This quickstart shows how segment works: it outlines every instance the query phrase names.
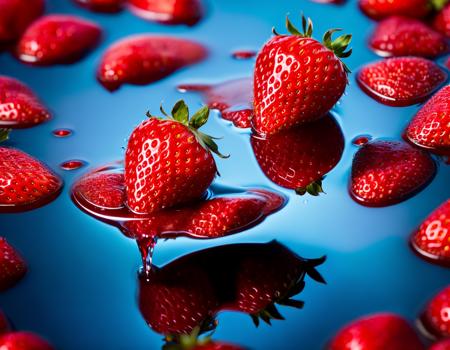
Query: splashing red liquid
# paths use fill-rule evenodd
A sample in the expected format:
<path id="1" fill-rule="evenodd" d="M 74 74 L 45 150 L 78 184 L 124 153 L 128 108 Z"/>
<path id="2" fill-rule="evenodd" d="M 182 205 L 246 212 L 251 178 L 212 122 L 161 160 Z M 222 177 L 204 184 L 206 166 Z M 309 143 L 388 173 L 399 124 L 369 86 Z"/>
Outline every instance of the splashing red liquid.
<path id="1" fill-rule="evenodd" d="M 358 135 L 360 136 L 356 136 L 352 141 L 352 144 L 356 146 L 362 146 L 367 143 L 372 139 L 372 136 L 368 135 Z"/>
<path id="2" fill-rule="evenodd" d="M 231 121 L 236 127 L 243 128 L 247 128 L 251 127 L 251 119 L 253 115 L 253 82 L 252 78 L 240 78 L 212 85 L 198 84 L 185 84 L 177 86 L 180 92 L 194 91 L 201 93 L 206 103 L 210 108 L 220 110 L 222 118 Z"/>
<path id="3" fill-rule="evenodd" d="M 128 209 L 126 203 L 125 186 L 122 168 L 117 164 L 103 167 L 86 174 L 75 183 L 72 190 L 72 199 L 78 207 L 92 216 L 111 225 L 118 227 L 125 236 L 136 240 L 143 259 L 144 270 L 148 271 L 151 263 L 152 251 L 158 238 L 176 238 L 182 236 L 200 239 L 217 238 L 243 231 L 261 222 L 268 216 L 280 209 L 286 203 L 286 198 L 278 193 L 264 189 L 241 189 L 215 185 L 204 198 L 188 205 L 163 210 L 156 213 L 144 215 L 135 213 Z"/>
<path id="4" fill-rule="evenodd" d="M 86 164 L 84 161 L 78 160 L 70 160 L 62 163 L 60 166 L 63 170 L 76 170 L 80 168 Z"/>
<path id="5" fill-rule="evenodd" d="M 72 131 L 69 129 L 57 129 L 53 131 L 52 134 L 56 137 L 62 138 L 67 137 L 72 135 Z"/>
<path id="6" fill-rule="evenodd" d="M 243 60 L 250 59 L 256 56 L 257 54 L 257 52 L 253 50 L 237 50 L 233 52 L 232 53 L 232 57 L 239 60 Z"/>

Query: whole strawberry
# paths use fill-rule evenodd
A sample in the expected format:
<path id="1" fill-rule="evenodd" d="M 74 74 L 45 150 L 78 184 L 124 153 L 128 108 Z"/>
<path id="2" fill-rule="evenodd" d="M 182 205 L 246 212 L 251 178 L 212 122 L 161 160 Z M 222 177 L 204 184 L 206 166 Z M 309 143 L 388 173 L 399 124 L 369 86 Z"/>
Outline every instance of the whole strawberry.
<path id="1" fill-rule="evenodd" d="M 101 28 L 94 23 L 75 16 L 63 15 L 47 15 L 32 23 L 27 29 L 22 36 L 16 47 L 16 54 L 19 59 L 27 63 L 39 65 L 47 65 L 71 63 L 80 59 L 99 43 L 101 35 Z"/>
<path id="2" fill-rule="evenodd" d="M 367 16 L 373 19 L 378 20 L 393 16 L 402 16 L 414 18 L 422 18 L 427 16 L 433 8 L 430 0 L 392 0 L 388 1 L 380 0 L 359 0 L 359 7 Z"/>
<path id="3" fill-rule="evenodd" d="M 207 122 L 209 114 L 209 108 L 205 106 L 198 111 L 190 119 L 188 107 L 183 101 L 178 101 L 173 108 L 171 117 L 161 108 L 166 119 L 154 117 L 147 113 L 149 119 L 140 124 L 131 134 L 125 156 L 125 175 L 126 189 L 128 208 L 137 213 L 150 213 L 176 205 L 199 199 L 205 192 L 213 180 L 217 172 L 216 164 L 211 152 L 223 157 L 212 137 L 197 130 Z"/>
<path id="4" fill-rule="evenodd" d="M 45 204 L 56 197 L 59 193 L 62 187 L 62 182 L 60 178 L 38 160 L 19 150 L 11 148 L 0 147 L 0 212 L 5 211 L 17 211 L 31 209 Z"/>
<path id="5" fill-rule="evenodd" d="M 450 266 L 450 200 L 448 200 L 430 214 L 420 226 L 418 230 L 411 236 L 411 244 L 415 251 L 426 259 L 446 266 Z"/>
<path id="6" fill-rule="evenodd" d="M 374 315 L 363 317 L 352 322 L 340 330 L 332 340 L 326 349 L 330 350 L 407 350 L 424 350 L 425 348 L 412 327 L 402 317 L 389 313 L 380 313 Z"/>
<path id="7" fill-rule="evenodd" d="M 126 0 L 73 0 L 80 5 L 89 9 L 96 12 L 105 12 L 107 13 L 118 12 L 123 9 L 122 8 L 125 1 Z"/>
<path id="8" fill-rule="evenodd" d="M 416 56 L 432 58 L 442 55 L 448 52 L 450 47 L 445 37 L 439 33 L 435 31 L 419 20 L 398 16 L 393 16 L 379 22 L 369 41 L 370 47 L 379 55 L 384 57 L 395 56 Z"/>
<path id="9" fill-rule="evenodd" d="M 428 154 L 409 145 L 403 142 L 377 140 L 368 143 L 358 150 L 353 160 L 350 189 L 353 198 L 358 202 L 364 205 L 371 206 L 385 206 L 395 204 L 407 199 L 419 191 L 429 183 L 435 174 L 436 168 L 435 162 Z"/>
<path id="10" fill-rule="evenodd" d="M 447 75 L 438 65 L 431 61 L 423 58 L 415 57 L 398 57 L 375 62 L 364 66 L 359 72 L 357 76 L 357 81 L 362 90 L 375 99 L 382 103 L 393 106 L 406 106 L 422 102 L 440 86 L 446 81 Z"/>
<path id="11" fill-rule="evenodd" d="M 254 129 L 261 134 L 273 134 L 283 129 L 289 128 L 294 125 L 319 119 L 329 111 L 343 95 L 347 82 L 348 69 L 340 59 L 347 57 L 351 54 L 351 50 L 346 51 L 351 39 L 351 35 L 343 35 L 332 42 L 331 35 L 337 30 L 329 30 L 324 36 L 322 44 L 311 37 L 312 33 L 312 22 L 303 18 L 303 33 L 299 32 L 287 18 L 287 28 L 291 35 L 276 35 L 264 45 L 257 57 L 254 73 L 254 105 L 255 115 L 252 120 Z"/>
<path id="12" fill-rule="evenodd" d="M 323 192 L 322 185 L 323 177 L 336 166 L 342 155 L 344 148 L 344 139 L 341 129 L 333 117 L 329 115 L 317 121 L 305 125 L 301 125 L 288 130 L 284 130 L 274 135 L 270 135 L 264 138 L 252 135 L 251 142 L 255 156 L 262 170 L 271 181 L 283 187 L 295 190 L 297 194 L 302 195 L 306 193 L 316 196 Z"/>
<path id="13" fill-rule="evenodd" d="M 432 345 L 428 350 L 450 350 L 450 339 L 446 339 Z"/>
<path id="14" fill-rule="evenodd" d="M 41 103 L 37 97 L 26 85 L 15 79 L 5 76 L 0 76 L 0 127 L 9 128 L 22 128 L 31 127 L 49 120 L 51 117 L 50 113 L 46 107 Z"/>
<path id="15" fill-rule="evenodd" d="M 450 38 L 450 3 L 448 3 L 437 15 L 434 19 L 433 22 L 433 28 L 444 35 L 448 38 Z"/>
<path id="16" fill-rule="evenodd" d="M 128 0 L 128 6 L 131 11 L 137 15 L 145 19 L 166 24 L 185 24 L 191 26 L 196 24 L 203 17 L 203 8 L 201 0 Z"/>
<path id="17" fill-rule="evenodd" d="M 97 78 L 104 87 L 112 91 L 117 89 L 124 84 L 131 84 L 144 85 L 161 79 L 171 74 L 180 68 L 191 65 L 203 60 L 207 55 L 207 51 L 203 46 L 196 42 L 184 39 L 166 36 L 144 35 L 138 35 L 125 38 L 115 43 L 108 48 L 104 54 L 97 70 Z"/>
<path id="18" fill-rule="evenodd" d="M 23 278 L 27 271 L 26 263 L 16 250 L 10 245 L 8 243 L 4 237 L 0 237 L 0 292 L 10 288 Z"/>
<path id="19" fill-rule="evenodd" d="M 39 336 L 35 334 L 30 332 L 21 331 L 19 332 L 10 332 L 0 336 L 0 349 L 5 350 L 53 350 L 54 348 L 45 340 Z"/>
<path id="20" fill-rule="evenodd" d="M 433 152 L 444 154 L 450 154 L 450 85 L 447 85 L 437 93 L 423 106 L 412 120 L 406 129 L 406 136 L 408 140 L 420 147 L 429 149 Z"/>
<path id="21" fill-rule="evenodd" d="M 17 40 L 27 27 L 33 21 L 44 12 L 45 4 L 45 0 L 0 0 L 0 43 L 8 43 Z"/>
<path id="22" fill-rule="evenodd" d="M 428 304 L 421 318 L 422 324 L 427 332 L 431 335 L 436 338 L 450 338 L 450 285 L 449 285 L 437 294 Z"/>

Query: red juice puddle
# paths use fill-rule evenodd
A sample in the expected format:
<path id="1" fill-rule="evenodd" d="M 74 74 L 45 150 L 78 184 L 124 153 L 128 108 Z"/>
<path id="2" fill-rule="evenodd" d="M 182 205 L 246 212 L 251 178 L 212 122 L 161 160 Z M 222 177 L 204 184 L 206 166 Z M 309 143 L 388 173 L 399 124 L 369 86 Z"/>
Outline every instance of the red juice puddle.
<path id="1" fill-rule="evenodd" d="M 57 129 L 53 131 L 52 130 L 52 134 L 56 137 L 62 138 L 67 137 L 72 135 L 72 130 L 68 129 L 60 128 L 62 129 Z"/>
<path id="2" fill-rule="evenodd" d="M 239 312 L 251 315 L 256 325 L 260 320 L 266 322 L 284 319 L 277 309 L 277 305 L 286 305 L 300 309 L 305 304 L 294 297 L 303 291 L 305 285 L 313 282 L 326 283 L 316 268 L 325 262 L 325 257 L 314 259 L 304 259 L 276 241 L 265 243 L 256 243 L 224 245 L 195 252 L 181 257 L 161 267 L 152 268 L 149 274 L 139 274 L 138 301 L 140 312 L 148 325 L 155 331 L 163 335 L 172 335 L 171 340 L 176 342 L 181 334 L 190 334 L 195 327 L 200 327 L 200 333 L 211 331 L 217 327 L 216 317 L 220 312 L 227 311 Z"/>
<path id="3" fill-rule="evenodd" d="M 232 56 L 234 59 L 241 60 L 245 60 L 250 59 L 256 56 L 257 55 L 257 51 L 253 50 L 237 50 L 233 52 L 232 51 Z"/>
<path id="4" fill-rule="evenodd" d="M 60 167 L 64 170 L 68 170 L 68 171 L 72 170 L 76 170 L 80 168 L 85 165 L 87 163 L 81 160 L 70 160 L 62 163 L 61 163 Z"/>
<path id="5" fill-rule="evenodd" d="M 363 134 L 365 135 L 360 135 L 355 137 L 352 141 L 352 144 L 356 146 L 362 146 L 367 143 L 371 140 L 372 140 L 372 136 L 367 134 Z"/>
<path id="6" fill-rule="evenodd" d="M 115 13 L 121 11 L 123 8 L 123 4 L 125 0 L 74 0 L 74 2 L 94 12 Z"/>
<path id="7" fill-rule="evenodd" d="M 200 92 L 206 103 L 210 108 L 220 110 L 222 118 L 231 121 L 236 127 L 243 128 L 247 128 L 251 127 L 251 119 L 253 115 L 253 78 L 241 78 L 210 85 L 202 84 L 185 84 L 177 86 L 180 92 L 187 92 L 191 91 Z"/>
<path id="8" fill-rule="evenodd" d="M 120 165 L 116 164 L 96 169 L 77 180 L 72 189 L 72 199 L 79 208 L 94 217 L 118 228 L 126 236 L 136 240 L 142 256 L 145 272 L 149 269 L 151 254 L 158 238 L 170 239 L 182 236 L 200 239 L 218 238 L 237 233 L 256 225 L 275 212 L 282 208 L 287 200 L 284 196 L 276 192 L 264 189 L 243 189 L 214 185 L 208 194 L 202 199 L 188 205 L 163 210 L 150 214 L 136 214 L 127 208 L 123 171 Z"/>
<path id="9" fill-rule="evenodd" d="M 256 160 L 263 172 L 271 181 L 284 188 L 293 189 L 300 195 L 307 193 L 318 196 L 322 192 L 322 181 L 327 173 L 331 171 L 339 162 L 343 153 L 345 140 L 339 125 L 333 116 L 330 114 L 317 121 L 299 126 L 265 137 L 252 134 L 251 143 Z"/>

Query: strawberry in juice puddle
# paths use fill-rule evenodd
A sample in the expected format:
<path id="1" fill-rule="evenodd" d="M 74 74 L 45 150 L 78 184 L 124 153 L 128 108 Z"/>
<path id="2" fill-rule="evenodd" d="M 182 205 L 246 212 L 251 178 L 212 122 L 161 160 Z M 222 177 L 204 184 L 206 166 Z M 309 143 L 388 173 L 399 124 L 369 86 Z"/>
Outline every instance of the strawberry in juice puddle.
<path id="1" fill-rule="evenodd" d="M 450 285 L 449 285 L 436 294 L 426 307 L 420 318 L 421 329 L 424 331 L 425 335 L 433 339 L 441 339 L 450 338 Z"/>
<path id="2" fill-rule="evenodd" d="M 164 335 L 169 343 L 179 343 L 182 337 L 194 333 L 198 335 L 212 330 L 219 324 L 214 320 L 220 311 L 235 311 L 249 314 L 255 323 L 260 319 L 268 323 L 274 319 L 283 319 L 275 304 L 299 308 L 303 307 L 303 302 L 292 298 L 303 291 L 308 277 L 324 284 L 324 280 L 316 268 L 324 262 L 326 258 L 314 259 L 303 259 L 276 241 L 263 244 L 238 244 L 221 246 L 200 251 L 182 257 L 162 267 L 154 267 L 148 275 L 141 274 L 139 278 L 138 304 L 143 317 L 152 329 Z"/>
<path id="3" fill-rule="evenodd" d="M 125 84 L 146 85 L 161 79 L 186 66 L 192 65 L 205 59 L 208 53 L 205 47 L 198 43 L 190 40 L 167 36 L 145 35 L 137 35 L 128 37 L 120 40 L 110 46 L 103 55 L 100 63 L 97 69 L 97 78 L 102 85 L 107 89 L 111 91 L 117 90 L 121 85 Z"/>
<path id="4" fill-rule="evenodd" d="M 195 25 L 203 16 L 203 12 L 204 12 L 201 0 L 128 0 L 127 4 L 130 11 L 136 15 L 147 20 L 158 22 L 164 24 L 184 24 L 190 26 Z"/>
<path id="5" fill-rule="evenodd" d="M 344 137 L 338 124 L 333 116 L 329 115 L 319 120 L 308 124 L 297 126 L 288 130 L 281 131 L 276 134 L 263 137 L 252 135 L 251 142 L 256 159 L 264 173 L 271 181 L 283 187 L 295 190 L 297 194 L 302 195 L 306 193 L 316 196 L 323 192 L 322 183 L 324 176 L 334 168 L 341 158 L 344 148 Z"/>
<path id="6" fill-rule="evenodd" d="M 410 242 L 413 249 L 419 256 L 431 262 L 445 266 L 450 266 L 450 200 L 447 200 L 430 214 L 423 222 L 417 230 L 411 237 Z"/>
<path id="7" fill-rule="evenodd" d="M 112 13 L 121 11 L 126 0 L 74 0 L 76 3 L 90 10 L 95 12 L 99 12 Z"/>
<path id="8" fill-rule="evenodd" d="M 94 23 L 79 17 L 67 15 L 47 15 L 37 20 L 30 25 L 24 33 L 17 44 L 16 49 L 16 55 L 22 62 L 38 65 L 49 65 L 73 63 L 80 59 L 95 47 L 99 42 L 102 34 L 101 28 Z"/>
<path id="9" fill-rule="evenodd" d="M 23 278 L 27 271 L 27 267 L 25 261 L 15 249 L 7 242 L 5 238 L 0 237 L 0 292 L 7 290 L 15 285 Z M 9 328 L 5 317 L 1 317 L 0 320 L 0 330 L 4 330 Z M 3 314 L 0 316 L 4 316 Z"/>
<path id="10" fill-rule="evenodd" d="M 406 106 L 416 104 L 424 101 L 442 85 L 447 79 L 448 75 L 438 65 L 431 61 L 423 58 L 415 57 L 399 57 L 379 61 L 365 65 L 357 74 L 357 81 L 362 90 L 367 94 L 378 101 L 387 105 L 394 106 Z"/>
<path id="11" fill-rule="evenodd" d="M 5 76 L 0 76 L 0 128 L 25 128 L 34 126 L 49 120 L 51 117 L 50 113 L 46 107 L 41 103 L 36 95 L 23 83 L 15 79 Z"/>
<path id="12" fill-rule="evenodd" d="M 206 103 L 210 108 L 220 110 L 222 118 L 231 121 L 237 128 L 247 128 L 251 127 L 251 119 L 253 115 L 253 89 L 252 84 L 253 82 L 251 78 L 240 78 L 212 85 L 192 84 L 187 84 L 179 85 L 178 88 L 181 92 L 192 91 L 200 92 L 204 98 Z"/>

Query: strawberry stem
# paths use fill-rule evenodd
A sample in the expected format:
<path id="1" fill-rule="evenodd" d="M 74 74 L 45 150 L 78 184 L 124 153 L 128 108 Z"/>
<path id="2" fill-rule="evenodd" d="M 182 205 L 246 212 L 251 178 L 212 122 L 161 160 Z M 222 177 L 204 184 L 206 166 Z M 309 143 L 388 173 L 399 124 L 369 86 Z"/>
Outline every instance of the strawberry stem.
<path id="1" fill-rule="evenodd" d="M 298 195 L 302 196 L 306 194 L 307 193 L 313 196 L 318 196 L 322 193 L 326 194 L 325 193 L 323 189 L 322 184 L 324 177 L 321 178 L 311 183 L 304 187 L 298 187 L 295 191 Z"/>
<path id="2" fill-rule="evenodd" d="M 0 129 L 0 143 L 8 140 L 9 138 L 9 136 L 11 129 Z"/>

